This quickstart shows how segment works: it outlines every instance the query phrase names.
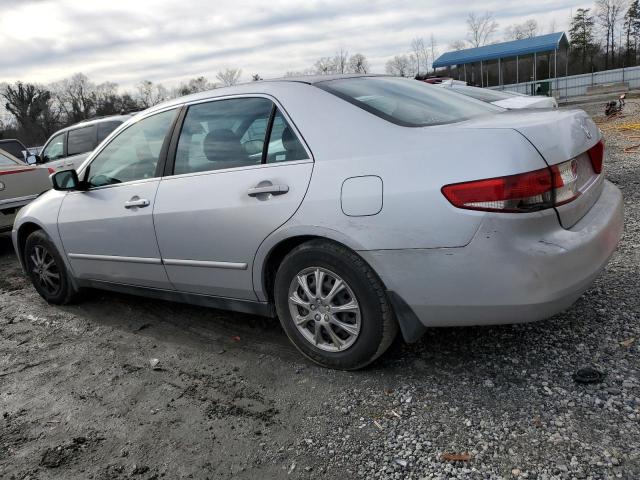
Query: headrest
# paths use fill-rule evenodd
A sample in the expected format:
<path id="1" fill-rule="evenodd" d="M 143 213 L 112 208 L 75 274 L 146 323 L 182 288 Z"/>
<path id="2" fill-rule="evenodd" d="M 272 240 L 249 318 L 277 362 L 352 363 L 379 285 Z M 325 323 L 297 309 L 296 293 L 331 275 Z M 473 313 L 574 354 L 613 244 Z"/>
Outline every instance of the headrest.
<path id="1" fill-rule="evenodd" d="M 206 157 L 209 161 L 237 161 L 247 156 L 240 143 L 240 138 L 232 131 L 228 129 L 213 130 L 206 135 L 203 142 L 203 150 Z"/>

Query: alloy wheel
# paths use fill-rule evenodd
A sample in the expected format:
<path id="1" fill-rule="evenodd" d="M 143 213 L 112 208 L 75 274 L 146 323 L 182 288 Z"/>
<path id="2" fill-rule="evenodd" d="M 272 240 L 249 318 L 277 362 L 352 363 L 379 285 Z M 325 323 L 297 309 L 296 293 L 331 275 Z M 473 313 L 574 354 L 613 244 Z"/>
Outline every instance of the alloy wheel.
<path id="1" fill-rule="evenodd" d="M 361 329 L 361 310 L 355 295 L 345 280 L 335 273 L 327 269 L 319 267 L 309 267 L 299 272 L 291 281 L 288 297 L 288 303 L 291 316 L 296 327 L 306 340 L 319 349 L 330 352 L 341 352 L 352 346 L 359 336 Z"/>
<path id="2" fill-rule="evenodd" d="M 59 291 L 61 287 L 61 278 L 59 269 L 54 258 L 48 250 L 43 245 L 35 245 L 31 250 L 29 255 L 31 271 L 34 279 L 45 292 L 50 295 L 56 295 Z"/>

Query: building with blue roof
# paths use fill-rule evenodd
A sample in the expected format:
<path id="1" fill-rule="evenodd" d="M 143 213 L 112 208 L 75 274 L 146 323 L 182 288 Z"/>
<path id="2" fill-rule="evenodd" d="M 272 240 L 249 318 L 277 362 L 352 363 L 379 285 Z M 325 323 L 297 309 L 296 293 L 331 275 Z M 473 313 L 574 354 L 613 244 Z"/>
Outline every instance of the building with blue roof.
<path id="1" fill-rule="evenodd" d="M 531 76 L 527 71 L 526 78 L 532 78 L 534 82 L 538 80 L 537 66 L 538 62 L 538 55 L 547 54 L 548 62 L 548 75 L 551 79 L 551 70 L 557 79 L 558 51 L 565 50 L 565 72 L 567 57 L 566 53 L 569 46 L 569 42 L 564 32 L 558 32 L 524 39 L 492 44 L 480 47 L 446 52 L 433 62 L 433 69 L 456 66 L 459 73 L 462 69 L 466 82 L 466 65 L 480 65 L 480 76 L 482 86 L 486 86 L 484 72 L 489 63 L 497 63 L 498 71 L 498 84 L 502 86 L 502 65 L 505 61 L 512 60 L 516 61 L 516 84 L 519 80 L 520 57 L 533 56 Z M 551 55 L 553 55 L 553 69 L 551 65 Z"/>

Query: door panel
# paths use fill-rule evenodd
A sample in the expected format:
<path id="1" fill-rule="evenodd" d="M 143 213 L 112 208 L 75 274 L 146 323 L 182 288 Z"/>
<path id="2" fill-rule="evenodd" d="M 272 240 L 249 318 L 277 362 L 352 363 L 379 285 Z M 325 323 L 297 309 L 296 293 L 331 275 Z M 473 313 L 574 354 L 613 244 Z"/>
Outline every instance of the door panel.
<path id="1" fill-rule="evenodd" d="M 311 159 L 301 162 L 263 165 L 241 169 L 219 170 L 203 173 L 163 178 L 160 184 L 154 210 L 154 221 L 161 254 L 170 280 L 178 290 L 233 298 L 256 300 L 252 280 L 252 265 L 255 253 L 263 240 L 293 215 L 302 201 L 311 176 L 313 165 Z M 270 185 L 277 187 L 288 187 L 288 191 L 284 188 L 274 194 L 252 190 Z"/>
<path id="2" fill-rule="evenodd" d="M 161 288 L 172 288 L 161 262 L 153 224 L 152 212 L 160 179 L 153 179 L 122 185 L 117 185 L 81 192 L 74 192 L 67 194 L 60 209 L 58 221 L 59 229 L 63 244 L 76 277 L 83 279 L 100 280 L 142 286 Z M 140 207 L 126 204 L 131 201 L 139 203 Z"/>

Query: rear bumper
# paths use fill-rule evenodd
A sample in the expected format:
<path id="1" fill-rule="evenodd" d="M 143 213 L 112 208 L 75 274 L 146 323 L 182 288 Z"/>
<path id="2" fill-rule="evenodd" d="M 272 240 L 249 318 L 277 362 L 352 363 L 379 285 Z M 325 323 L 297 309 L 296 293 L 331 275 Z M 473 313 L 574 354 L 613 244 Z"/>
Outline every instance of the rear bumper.
<path id="1" fill-rule="evenodd" d="M 577 300 L 602 270 L 617 246 L 623 230 L 623 205 L 621 192 L 612 184 L 606 181 L 601 195 L 587 214 L 570 229 L 563 229 L 559 224 L 555 211 L 551 210 L 529 214 L 487 214 L 473 239 L 467 246 L 458 248 L 395 250 L 359 252 L 376 270 L 389 290 L 402 299 L 424 326 L 457 326 L 529 322 L 547 318 L 565 309 Z"/>
<path id="2" fill-rule="evenodd" d="M 23 197 L 15 198 L 4 200 L 0 200 L 0 233 L 11 231 L 18 210 L 26 205 L 39 195 L 30 195 Z"/>

